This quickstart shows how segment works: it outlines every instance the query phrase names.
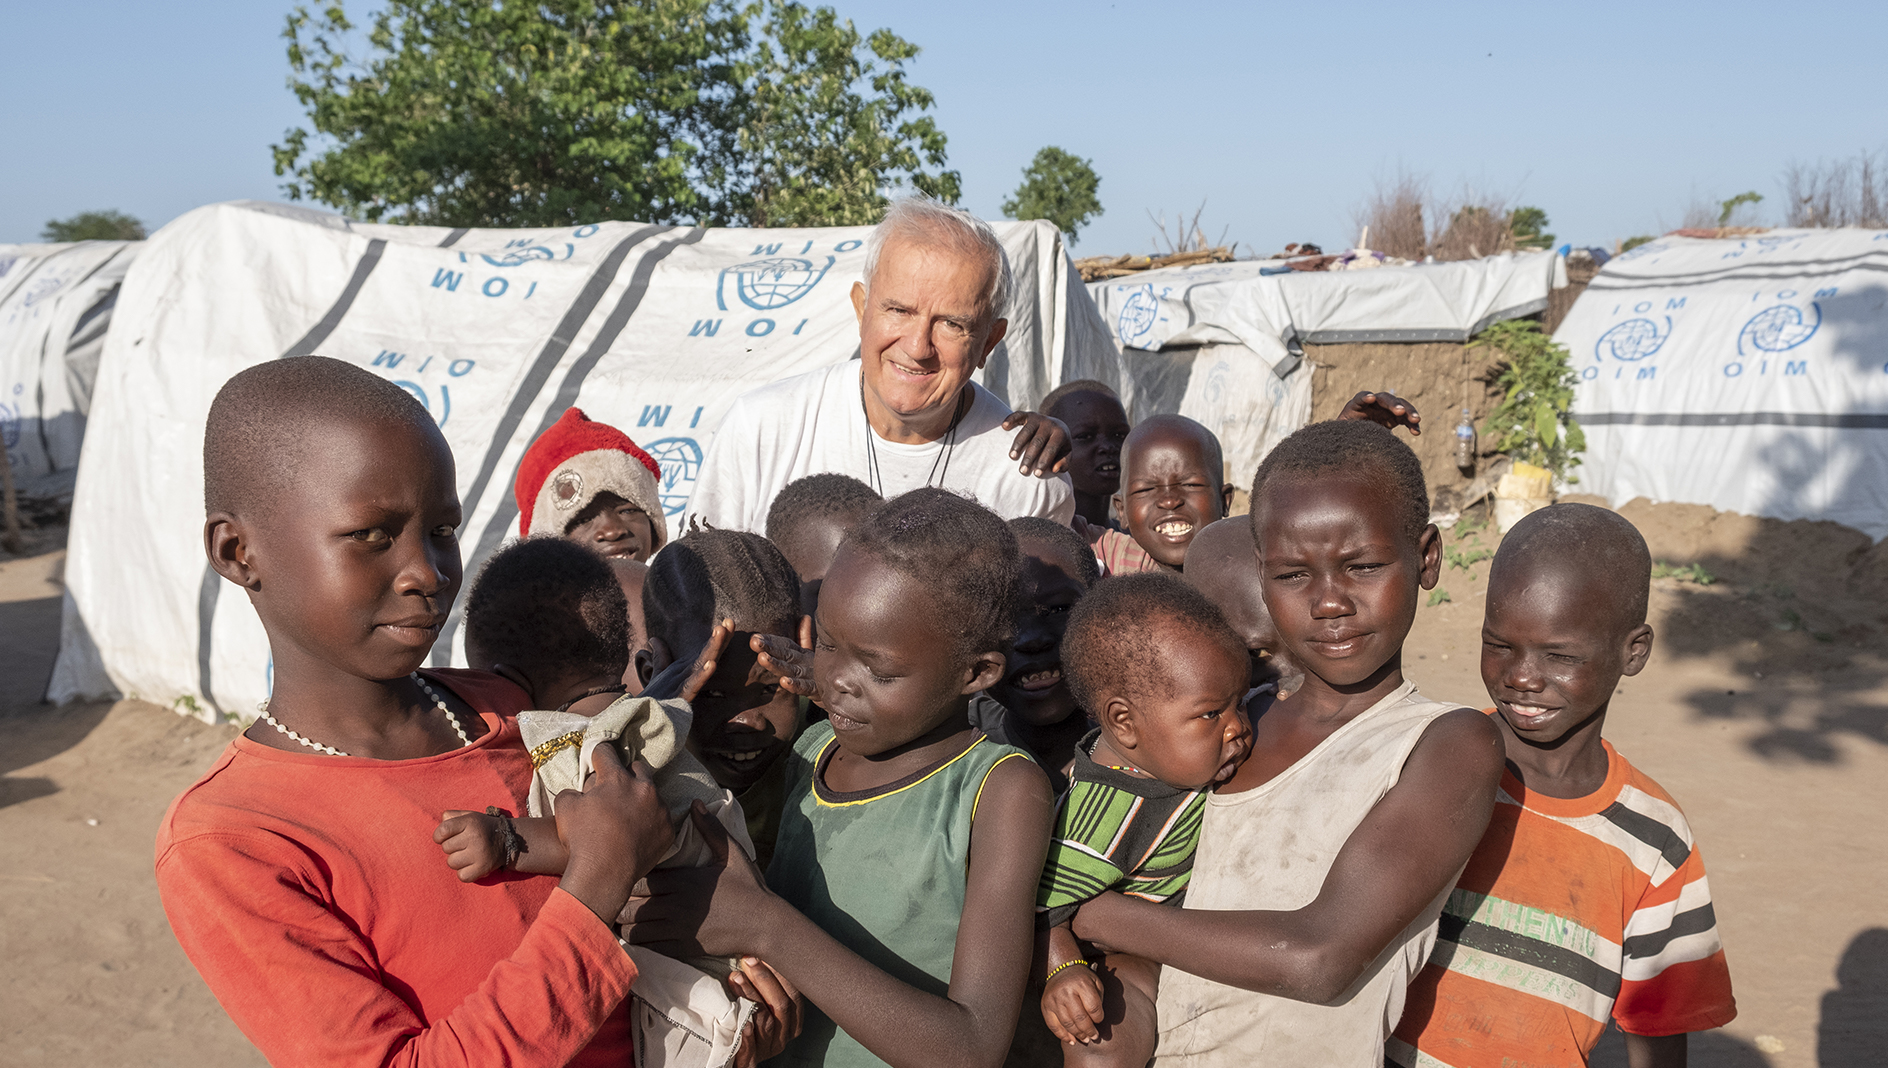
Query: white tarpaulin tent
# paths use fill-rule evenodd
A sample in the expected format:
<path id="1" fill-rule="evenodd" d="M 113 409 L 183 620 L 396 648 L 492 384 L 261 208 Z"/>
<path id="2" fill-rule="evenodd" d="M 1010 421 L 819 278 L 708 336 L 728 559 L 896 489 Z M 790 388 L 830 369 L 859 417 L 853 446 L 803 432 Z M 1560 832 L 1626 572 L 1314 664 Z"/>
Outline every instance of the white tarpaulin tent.
<path id="1" fill-rule="evenodd" d="M 1566 285 L 1564 260 L 1549 252 L 1514 253 L 1463 262 L 1331 272 L 1292 272 L 1279 261 L 1252 261 L 1163 269 L 1091 283 L 1087 286 L 1123 353 L 1124 399 L 1134 420 L 1156 412 L 1179 411 L 1219 432 L 1231 479 L 1246 479 L 1275 443 L 1309 421 L 1312 376 L 1298 372 L 1304 343 L 1464 341 L 1494 322 L 1544 311 L 1551 290 Z"/>
<path id="2" fill-rule="evenodd" d="M 0 427 L 18 491 L 29 496 L 58 496 L 71 490 L 102 344 L 119 285 L 142 243 L 115 241 L 88 241 L 79 243 L 0 245 Z"/>
<path id="3" fill-rule="evenodd" d="M 468 574 L 517 527 L 511 484 L 524 449 L 572 403 L 631 434 L 661 464 L 663 503 L 672 518 L 683 510 L 703 452 L 731 401 L 750 388 L 848 358 L 858 346 L 849 286 L 859 275 L 868 228 L 781 230 L 707 229 L 618 222 L 545 230 L 471 230 L 362 224 L 321 212 L 257 203 L 230 203 L 193 210 L 150 238 L 124 285 L 98 374 L 91 429 L 82 458 L 71 526 L 64 633 L 48 697 L 55 701 L 124 693 L 208 714 L 252 708 L 269 690 L 266 636 L 246 601 L 206 567 L 201 547 L 203 422 L 217 389 L 236 371 L 269 359 L 313 353 L 353 361 L 397 382 L 426 404 L 454 449 L 466 519 L 461 535 Z M 1067 378 L 1119 379 L 1118 358 L 1050 223 L 997 224 L 1017 278 L 1008 335 L 982 374 L 985 386 L 1025 406 Z M 447 638 L 434 651 L 441 663 L 455 644 Z"/>
<path id="4" fill-rule="evenodd" d="M 1571 309 L 1555 338 L 1568 347 L 1581 377 L 1573 410 L 1589 442 L 1578 487 L 1620 503 L 1635 497 L 1700 504 L 1750 515 L 1831 520 L 1862 530 L 1878 540 L 1888 536 L 1888 230 L 1781 230 L 1743 239 L 1664 238 L 1610 260 Z"/>

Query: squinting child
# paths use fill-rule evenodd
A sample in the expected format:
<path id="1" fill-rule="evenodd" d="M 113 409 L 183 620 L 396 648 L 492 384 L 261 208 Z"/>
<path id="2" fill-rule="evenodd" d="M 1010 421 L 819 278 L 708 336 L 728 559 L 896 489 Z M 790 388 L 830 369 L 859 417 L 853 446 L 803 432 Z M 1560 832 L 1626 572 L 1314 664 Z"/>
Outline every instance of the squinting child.
<path id="1" fill-rule="evenodd" d="M 1002 678 L 970 702 L 971 723 L 997 741 L 1020 748 L 1031 754 L 1048 774 L 1058 796 L 1066 788 L 1068 770 L 1075 757 L 1076 744 L 1092 727 L 1087 714 L 1081 709 L 1065 676 L 1061 647 L 1071 610 L 1100 578 L 1098 564 L 1081 537 L 1067 527 L 1042 517 L 1020 517 L 1007 523 L 1019 542 L 1020 570 L 1013 637 L 1005 648 L 1006 662 Z"/>
<path id="2" fill-rule="evenodd" d="M 1211 601 L 1175 577 L 1159 573 L 1119 577 L 1102 584 L 1076 607 L 1063 643 L 1073 691 L 1101 724 L 1077 748 L 1070 789 L 1061 801 L 1038 896 L 1038 923 L 1046 929 L 1046 949 L 1037 965 L 1045 981 L 1040 1011 L 1064 1047 L 1064 1064 L 1142 1067 L 1153 1054 L 1156 1039 L 1155 1000 L 1161 966 L 1142 957 L 1098 951 L 1079 943 L 1067 925 L 1082 903 L 1107 890 L 1178 907 L 1186 892 L 1208 792 L 1231 777 L 1250 750 L 1251 733 L 1240 707 L 1249 683 L 1246 650 Z"/>
<path id="3" fill-rule="evenodd" d="M 996 514 L 941 489 L 919 489 L 893 499 L 861 523 L 841 546 L 821 592 L 815 667 L 830 722 L 812 725 L 795 748 L 789 805 L 767 879 L 737 857 L 718 873 L 675 870 L 650 879 L 654 897 L 631 905 L 630 940 L 674 952 L 754 953 L 768 960 L 812 1003 L 805 1030 L 773 1064 L 918 1068 L 944 1063 L 992 1068 L 1004 1061 L 1015 1031 L 1031 960 L 1034 897 L 1053 813 L 1047 780 L 1021 751 L 990 741 L 967 723 L 967 700 L 1000 677 L 1017 571 L 1016 539 Z"/>
<path id="4" fill-rule="evenodd" d="M 1243 515 L 1215 521 L 1197 534 L 1187 553 L 1186 581 L 1216 605 L 1245 644 L 1250 662 L 1250 687 L 1243 706 L 1250 719 L 1256 719 L 1277 699 L 1298 689 L 1303 675 L 1282 655 L 1281 643 L 1264 604 L 1263 586 L 1249 519 Z"/>
<path id="5" fill-rule="evenodd" d="M 783 686 L 779 675 L 759 652 L 769 635 L 790 644 L 786 637 L 802 630 L 799 579 L 781 551 L 764 537 L 747 532 L 704 528 L 675 541 L 652 561 L 644 586 L 645 647 L 637 653 L 637 666 L 645 685 L 674 663 L 695 663 L 711 672 L 691 702 L 693 717 L 687 748 L 704 764 L 716 782 L 734 792 L 745 815 L 757 858 L 770 858 L 784 797 L 786 758 L 804 723 L 803 699 Z"/>
<path id="6" fill-rule="evenodd" d="M 1435 584 L 1442 560 L 1419 461 L 1391 432 L 1366 420 L 1318 423 L 1292 434 L 1267 456 L 1254 479 L 1252 520 L 1267 607 L 1284 650 L 1305 674 L 1302 686 L 1253 723 L 1252 753 L 1232 780 L 1209 797 L 1185 909 L 1170 909 L 1107 892 L 1081 906 L 1071 929 L 1078 937 L 1166 965 L 1158 997 L 1159 1066 L 1246 1066 L 1257 1057 L 1271 1068 L 1376 1068 L 1402 1009 L 1407 982 L 1429 955 L 1442 903 L 1486 826 L 1501 768 L 1500 735 L 1486 715 L 1421 697 L 1402 675 L 1402 645 L 1415 617 L 1420 591 Z"/>
<path id="7" fill-rule="evenodd" d="M 1428 964 L 1411 985 L 1407 1009 L 1387 1049 L 1389 1063 L 1405 1066 L 1584 1068 L 1609 1019 L 1619 1024 L 1633 1068 L 1680 1068 L 1687 1063 L 1687 1033 L 1722 1026 L 1737 1014 L 1703 864 L 1687 820 L 1669 795 L 1600 736 L 1619 680 L 1639 673 L 1651 652 L 1654 633 L 1646 621 L 1651 559 L 1643 538 L 1629 521 L 1606 508 L 1561 503 L 1528 515 L 1505 536 L 1490 570 L 1480 669 L 1503 737 L 1508 766 L 1488 829 L 1444 907 L 1440 936 Z"/>
<path id="8" fill-rule="evenodd" d="M 1122 486 L 1112 501 L 1127 533 L 1090 527 L 1088 533 L 1105 573 L 1115 575 L 1162 569 L 1177 571 L 1184 567 L 1187 549 L 1198 530 L 1226 515 L 1232 500 L 1232 486 L 1224 482 L 1222 451 L 1217 437 L 1199 422 L 1180 415 L 1157 415 L 1144 420 L 1130 432 L 1122 448 Z"/>
<path id="9" fill-rule="evenodd" d="M 1114 389 L 1099 381 L 1086 379 L 1066 383 L 1045 396 L 1040 406 L 1041 413 L 1061 421 L 1068 429 L 1071 447 L 1068 470 L 1075 496 L 1076 514 L 1097 530 L 1113 527 L 1110 515 L 1111 500 L 1120 486 L 1122 446 L 1130 430 L 1130 421 Z"/>

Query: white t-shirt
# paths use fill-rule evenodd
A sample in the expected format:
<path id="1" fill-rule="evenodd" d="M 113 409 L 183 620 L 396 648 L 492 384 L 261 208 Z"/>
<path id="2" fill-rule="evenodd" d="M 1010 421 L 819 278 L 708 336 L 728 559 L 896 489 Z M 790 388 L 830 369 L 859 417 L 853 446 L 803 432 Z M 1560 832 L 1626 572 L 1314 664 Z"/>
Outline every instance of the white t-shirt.
<path id="1" fill-rule="evenodd" d="M 972 382 L 974 401 L 957 428 L 954 447 L 943 457 L 949 437 L 921 445 L 887 442 L 869 429 L 860 398 L 861 361 L 851 360 L 758 388 L 738 398 L 721 423 L 703 461 L 681 529 L 687 531 L 695 518 L 713 527 L 764 533 L 767 513 L 777 493 L 789 483 L 807 475 L 832 472 L 856 477 L 890 498 L 931 483 L 970 496 L 1006 519 L 1039 515 L 1067 524 L 1075 511 L 1072 487 L 1066 475 L 1043 479 L 1021 473 L 1009 454 L 1015 433 L 1000 426 L 1011 410 L 992 393 Z"/>

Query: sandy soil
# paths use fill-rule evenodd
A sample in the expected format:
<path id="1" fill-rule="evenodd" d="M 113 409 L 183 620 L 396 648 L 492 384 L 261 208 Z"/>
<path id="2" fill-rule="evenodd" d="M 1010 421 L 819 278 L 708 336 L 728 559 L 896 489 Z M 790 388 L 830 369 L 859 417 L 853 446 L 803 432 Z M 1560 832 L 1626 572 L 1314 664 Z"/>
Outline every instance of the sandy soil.
<path id="1" fill-rule="evenodd" d="M 1853 532 L 1823 524 L 1777 524 L 1674 506 L 1622 508 L 1642 526 L 1662 562 L 1703 565 L 1715 582 L 1658 579 L 1652 603 L 1660 644 L 1646 673 L 1623 684 L 1606 731 L 1617 747 L 1677 796 L 1695 826 L 1709 869 L 1741 1012 L 1732 1026 L 1693 1038 L 1693 1065 L 1847 1068 L 1883 1064 L 1888 1033 L 1888 792 L 1888 555 Z M 150 875 L 153 832 L 167 802 L 202 771 L 233 734 L 137 701 L 56 709 L 36 704 L 57 642 L 60 553 L 53 549 L 0 565 L 0 878 L 0 1060 L 16 1065 L 125 1064 L 211 1068 L 262 1063 L 205 990 L 168 931 Z M 1449 600 L 1423 609 L 1408 647 L 1408 671 L 1430 694 L 1481 705 L 1477 638 L 1487 563 L 1469 560 L 1498 540 L 1486 531 L 1451 532 L 1443 582 Z M 1610 1039 L 1595 1063 L 1624 1066 L 1617 1039 Z"/>

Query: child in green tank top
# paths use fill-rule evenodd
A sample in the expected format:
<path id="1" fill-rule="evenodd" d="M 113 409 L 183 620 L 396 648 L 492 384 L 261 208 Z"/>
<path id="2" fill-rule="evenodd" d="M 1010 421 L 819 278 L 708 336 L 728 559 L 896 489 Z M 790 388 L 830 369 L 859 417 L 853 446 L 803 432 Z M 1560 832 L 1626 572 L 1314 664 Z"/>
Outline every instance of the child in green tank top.
<path id="1" fill-rule="evenodd" d="M 1021 751 L 992 741 L 968 725 L 968 700 L 1001 677 L 1020 557 L 1016 537 L 993 512 L 941 489 L 921 489 L 891 500 L 848 534 L 824 579 L 818 610 L 813 673 L 828 722 L 809 728 L 794 749 L 777 846 L 765 883 L 737 851 L 725 866 L 651 877 L 651 897 L 632 902 L 625 938 L 667 952 L 755 955 L 766 960 L 811 1002 L 803 1032 L 772 1065 L 913 1068 L 949 1060 L 994 1068 L 1006 1059 L 1018 1019 L 1033 949 L 1033 907 L 1054 808 L 1046 776 Z M 698 813 L 696 821 L 710 841 L 725 841 L 717 825 Z"/>

